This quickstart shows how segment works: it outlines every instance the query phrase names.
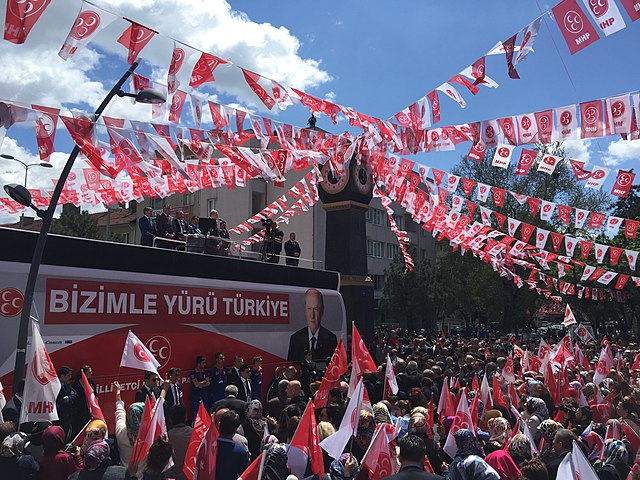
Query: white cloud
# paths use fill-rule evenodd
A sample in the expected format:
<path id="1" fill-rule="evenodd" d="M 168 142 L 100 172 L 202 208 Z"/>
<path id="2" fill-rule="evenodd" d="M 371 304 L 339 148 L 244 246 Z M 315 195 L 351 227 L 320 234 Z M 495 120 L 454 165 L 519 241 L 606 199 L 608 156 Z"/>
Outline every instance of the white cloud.
<path id="1" fill-rule="evenodd" d="M 628 160 L 636 159 L 640 159 L 640 140 L 627 141 L 620 139 L 611 142 L 608 147 L 604 162 L 607 165 L 616 166 Z"/>
<path id="2" fill-rule="evenodd" d="M 335 102 L 336 100 L 336 96 L 335 92 L 331 91 L 330 91 L 325 94 L 324 99 L 325 100 L 332 102 Z"/>
<path id="3" fill-rule="evenodd" d="M 563 142 L 563 146 L 565 150 L 567 157 L 574 160 L 585 162 L 589 162 L 591 159 L 591 154 L 590 150 L 591 140 L 568 140 Z"/>
<path id="4" fill-rule="evenodd" d="M 225 0 L 212 0 L 205 2 L 197 0 L 112 0 L 107 7 L 120 16 L 125 16 L 157 30 L 164 35 L 156 35 L 144 50 L 141 57 L 151 65 L 158 78 L 165 79 L 173 48 L 172 37 L 288 85 L 305 90 L 314 88 L 330 80 L 329 74 L 321 68 L 319 60 L 300 57 L 300 41 L 286 28 L 252 21 L 247 15 L 233 10 Z M 0 54 L 3 59 L 3 74 L 0 80 L 0 98 L 24 102 L 58 106 L 64 103 L 86 103 L 94 109 L 117 78 L 105 78 L 105 70 L 110 71 L 116 66 L 125 71 L 127 51 L 116 40 L 127 26 L 127 21 L 117 20 L 98 34 L 92 43 L 65 63 L 57 54 L 77 15 L 79 2 L 72 0 L 61 0 L 52 3 L 32 30 L 25 45 L 14 45 L 8 42 L 0 43 Z M 236 96 L 239 101 L 264 109 L 257 97 L 246 85 L 238 69 L 219 67 L 216 71 L 216 81 L 205 89 Z M 113 57 L 103 53 L 117 54 L 122 61 L 113 66 Z M 112 107 L 119 113 L 121 107 Z"/>

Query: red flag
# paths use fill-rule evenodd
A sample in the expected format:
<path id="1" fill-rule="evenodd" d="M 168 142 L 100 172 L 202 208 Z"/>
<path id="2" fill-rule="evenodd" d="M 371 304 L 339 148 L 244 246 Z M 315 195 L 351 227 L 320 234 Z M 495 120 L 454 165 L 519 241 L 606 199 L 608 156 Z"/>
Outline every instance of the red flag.
<path id="1" fill-rule="evenodd" d="M 625 433 L 625 437 L 629 442 L 633 449 L 632 456 L 634 459 L 640 447 L 640 437 L 624 420 L 620 423 L 622 424 L 622 429 Z"/>
<path id="2" fill-rule="evenodd" d="M 263 455 L 262 452 L 247 468 L 244 472 L 240 475 L 239 480 L 258 480 L 259 473 Z"/>
<path id="3" fill-rule="evenodd" d="M 319 445 L 315 414 L 315 404 L 310 400 L 299 422 L 289 446 L 298 448 L 304 452 L 310 459 L 312 473 L 321 477 L 325 474 L 322 450 Z"/>
<path id="4" fill-rule="evenodd" d="M 529 224 L 527 224 L 523 222 L 521 225 L 521 238 L 523 242 L 528 243 L 529 240 L 535 229 L 535 227 Z"/>
<path id="5" fill-rule="evenodd" d="M 569 48 L 571 54 L 574 54 L 584 48 L 598 40 L 600 38 L 597 32 L 583 11 L 579 6 L 576 0 L 564 0 L 560 3 L 552 8 L 553 15 Z"/>
<path id="6" fill-rule="evenodd" d="M 611 194 L 618 197 L 622 198 L 626 198 L 629 194 L 635 177 L 635 173 L 619 170 L 616 181 L 612 189 Z"/>
<path id="7" fill-rule="evenodd" d="M 81 370 L 81 384 L 83 388 L 85 398 L 91 414 L 92 418 L 102 419 L 100 420 L 106 421 L 104 416 L 99 405 L 93 389 L 89 383 L 87 378 L 83 370 Z"/>
<path id="8" fill-rule="evenodd" d="M 169 122 L 175 123 L 179 123 L 183 108 L 186 101 L 187 92 L 177 89 L 173 95 L 168 118 Z"/>
<path id="9" fill-rule="evenodd" d="M 479 89 L 474 82 L 474 85 L 461 75 L 458 74 L 448 80 L 448 82 L 452 82 L 460 84 L 464 86 L 474 95 L 478 94 Z"/>
<path id="10" fill-rule="evenodd" d="M 433 397 L 433 392 L 430 398 L 429 405 L 427 410 L 427 414 L 425 417 L 426 424 L 428 428 L 427 433 L 431 439 L 433 432 L 433 428 L 435 421 L 435 413 Z M 637 355 L 640 357 L 640 354 Z"/>
<path id="11" fill-rule="evenodd" d="M 90 121 L 82 118 L 75 118 L 60 116 L 63 122 L 80 151 L 95 168 L 100 172 L 114 179 L 119 172 L 114 168 L 105 163 L 98 148 L 92 143 L 91 136 L 91 132 L 94 124 Z"/>
<path id="12" fill-rule="evenodd" d="M 204 83 L 215 81 L 213 73 L 216 67 L 219 65 L 228 63 L 227 61 L 208 53 L 203 52 L 193 69 L 189 85 L 194 88 Z"/>
<path id="13" fill-rule="evenodd" d="M 243 74 L 246 81 L 249 86 L 267 108 L 270 110 L 275 106 L 275 101 L 267 92 L 258 82 L 261 77 L 260 75 L 250 71 L 246 70 L 242 68 Z"/>
<path id="14" fill-rule="evenodd" d="M 359 380 L 363 373 L 372 373 L 377 371 L 377 367 L 370 354 L 354 323 L 353 327 L 352 342 L 352 369 L 348 393 L 349 398 L 353 394 Z"/>
<path id="15" fill-rule="evenodd" d="M 217 428 L 214 421 L 212 421 L 197 450 L 195 464 L 194 475 L 199 480 L 215 480 L 216 466 L 218 449 L 217 448 L 217 440 L 219 436 Z"/>
<path id="16" fill-rule="evenodd" d="M 604 135 L 604 124 L 603 105 L 602 100 L 593 100 L 595 101 L 584 102 L 580 104 L 581 126 L 581 138 L 587 138 L 600 137 Z"/>
<path id="17" fill-rule="evenodd" d="M 477 392 L 478 392 L 479 388 L 478 377 L 477 379 L 477 374 L 474 374 L 472 381 L 471 388 L 472 391 Z"/>
<path id="18" fill-rule="evenodd" d="M 551 141 L 553 126 L 553 114 L 552 110 L 548 110 L 540 112 L 535 112 L 535 117 L 538 128 L 539 136 L 540 141 L 544 143 L 550 143 Z"/>
<path id="19" fill-rule="evenodd" d="M 128 57 L 128 63 L 131 65 L 135 61 L 139 54 L 157 32 L 137 23 L 127 19 L 131 23 L 130 27 L 126 29 L 117 41 L 119 43 L 129 50 Z"/>
<path id="20" fill-rule="evenodd" d="M 620 0 L 622 4 L 632 21 L 640 20 L 640 8 L 638 5 L 637 0 Z"/>
<path id="21" fill-rule="evenodd" d="M 386 432 L 385 424 L 378 424 L 368 449 L 362 460 L 362 464 L 368 471 L 368 477 L 372 480 L 379 480 L 394 475 L 389 447 L 389 441 Z"/>
<path id="22" fill-rule="evenodd" d="M 540 208 L 541 199 L 534 197 L 528 197 L 527 200 L 532 216 L 535 217 L 537 216 Z"/>
<path id="23" fill-rule="evenodd" d="M 143 412 L 143 415 L 135 442 L 133 448 L 129 463 L 130 470 L 137 471 L 137 464 L 145 457 L 151 445 L 146 445 L 145 442 L 147 435 L 151 427 L 153 413 L 153 409 L 155 405 L 155 400 L 151 397 L 147 396 L 145 400 L 145 404 Z M 136 468 L 131 468 L 135 466 Z"/>
<path id="24" fill-rule="evenodd" d="M 440 418 L 442 418 L 455 415 L 456 411 L 454 403 L 449 390 L 449 383 L 447 378 L 445 378 L 440 396 L 439 402 L 437 410 Z"/>
<path id="25" fill-rule="evenodd" d="M 37 112 L 37 119 L 35 124 L 36 138 L 38 147 L 38 151 L 41 161 L 49 161 L 50 156 L 54 151 L 54 141 L 58 117 L 60 109 L 31 105 Z"/>
<path id="26" fill-rule="evenodd" d="M 477 162 L 481 162 L 483 160 L 486 150 L 486 145 L 482 142 L 474 142 L 469 153 L 468 153 L 467 157 Z"/>
<path id="27" fill-rule="evenodd" d="M 211 425 L 212 421 L 211 417 L 207 412 L 202 403 L 200 401 L 190 440 L 188 445 L 182 470 L 188 480 L 192 480 L 194 475 L 197 450 Z"/>
<path id="28" fill-rule="evenodd" d="M 432 90 L 427 96 L 427 97 L 431 103 L 432 107 L 432 115 L 433 119 L 432 120 L 434 124 L 440 121 L 440 109 L 439 96 L 437 90 Z"/>
<path id="29" fill-rule="evenodd" d="M 340 382 L 340 377 L 347 372 L 347 357 L 345 348 L 341 337 L 332 356 L 320 386 L 314 398 L 314 401 L 318 408 L 325 407 L 330 389 L 339 386 Z"/>
<path id="30" fill-rule="evenodd" d="M 514 370 L 513 357 L 510 355 L 507 359 L 501 373 L 503 380 L 509 384 L 515 383 L 515 374 Z M 495 383 L 494 386 L 495 388 Z"/>
<path id="31" fill-rule="evenodd" d="M 479 416 L 479 407 L 478 409 L 479 401 L 479 396 L 480 398 L 479 392 L 476 392 L 476 394 L 473 399 L 469 408 L 470 409 L 470 413 L 474 428 L 474 432 L 478 428 Z"/>
<path id="32" fill-rule="evenodd" d="M 4 35 L 4 39 L 15 44 L 20 44 L 24 43 L 32 28 L 49 5 L 52 0 L 33 0 L 29 1 L 19 0 L 7 0 Z"/>
<path id="33" fill-rule="evenodd" d="M 517 33 L 502 43 L 505 51 L 505 55 L 508 68 L 508 74 L 510 78 L 514 79 L 518 79 L 520 78 L 514 66 L 513 61 L 514 47 Z"/>
<path id="34" fill-rule="evenodd" d="M 535 158 L 536 158 L 537 154 L 535 151 L 527 149 L 522 149 L 519 161 L 516 170 L 516 175 L 523 176 L 521 175 L 526 175 L 533 164 Z"/>
<path id="35" fill-rule="evenodd" d="M 493 376 L 493 405 L 501 405 L 505 408 L 508 408 L 508 406 L 499 382 L 497 376 Z"/>

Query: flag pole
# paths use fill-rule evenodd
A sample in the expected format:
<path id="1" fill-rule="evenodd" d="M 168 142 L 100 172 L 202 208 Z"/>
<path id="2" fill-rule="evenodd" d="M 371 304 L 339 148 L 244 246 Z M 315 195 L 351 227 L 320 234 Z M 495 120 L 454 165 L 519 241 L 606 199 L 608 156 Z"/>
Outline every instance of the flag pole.
<path id="1" fill-rule="evenodd" d="M 74 444 L 76 441 L 85 430 L 93 419 L 90 419 L 73 439 L 73 440 L 69 443 Z"/>

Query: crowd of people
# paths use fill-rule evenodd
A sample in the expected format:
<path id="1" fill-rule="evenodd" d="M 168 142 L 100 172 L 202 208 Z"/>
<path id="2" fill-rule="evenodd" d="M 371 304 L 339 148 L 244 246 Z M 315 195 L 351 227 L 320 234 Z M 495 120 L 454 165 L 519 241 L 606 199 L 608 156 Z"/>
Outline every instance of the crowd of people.
<path id="1" fill-rule="evenodd" d="M 514 338 L 499 337 L 462 339 L 396 329 L 379 329 L 368 350 L 379 370 L 361 374 L 366 393 L 353 436 L 338 459 L 323 451 L 324 472 L 329 480 L 380 478 L 365 459 L 379 424 L 389 431 L 392 479 L 508 480 L 562 480 L 564 459 L 578 448 L 600 480 L 640 479 L 633 468 L 640 445 L 640 388 L 636 379 L 638 372 L 637 345 L 627 340 L 604 339 L 587 342 L 549 341 L 549 352 L 538 341 L 519 342 Z M 183 468 L 196 414 L 201 405 L 210 413 L 219 433 L 217 441 L 216 480 L 235 480 L 263 453 L 262 479 L 310 478 L 315 473 L 307 457 L 301 458 L 290 445 L 309 399 L 317 399 L 325 363 L 317 364 L 307 351 L 302 362 L 279 367 L 273 379 L 263 379 L 262 357 L 256 356 L 249 365 L 237 354 L 229 366 L 223 353 L 216 353 L 211 367 L 204 356 L 197 358 L 187 385 L 180 384 L 181 371 L 172 367 L 164 379 L 149 371 L 132 404 L 127 406 L 121 399 L 120 384 L 114 383 L 116 401 L 114 426 L 90 417 L 83 391 L 68 366 L 57 371 L 62 385 L 57 404 L 60 421 L 55 425 L 20 426 L 21 391 L 17 391 L 2 411 L 5 422 L 0 427 L 0 477 L 23 479 L 53 479 L 186 478 Z M 349 405 L 349 373 L 328 391 L 327 398 L 314 405 L 318 442 L 337 434 Z M 131 462 L 132 452 L 143 417 L 146 397 L 163 398 L 168 434 L 155 440 L 143 462 Z M 604 373 L 598 370 L 601 353 L 606 348 L 615 357 L 615 364 Z M 460 412 L 469 408 L 471 420 L 461 425 Z M 91 383 L 91 368 L 83 365 L 82 370 Z M 78 448 L 69 443 L 80 432 Z M 190 390 L 190 404 L 185 406 L 186 390 Z"/>
<path id="2" fill-rule="evenodd" d="M 198 216 L 192 216 L 188 223 L 183 211 L 177 208 L 174 213 L 171 205 L 166 204 L 153 220 L 153 210 L 150 206 L 143 209 L 143 216 L 139 219 L 138 224 L 140 231 L 140 244 L 144 246 L 157 246 L 163 248 L 169 248 L 188 249 L 186 242 L 189 235 L 204 237 L 216 239 L 207 253 L 226 256 L 230 254 L 231 242 L 224 240 L 230 238 L 226 221 L 219 218 L 218 210 L 211 210 L 209 218 L 202 221 Z M 301 250 L 300 245 L 297 241 L 295 232 L 291 232 L 288 240 L 284 242 L 284 234 L 275 222 L 271 222 L 267 232 L 265 259 L 271 263 L 279 263 L 283 245 L 285 252 L 285 264 L 292 266 L 298 266 Z M 176 241 L 186 243 L 176 247 Z"/>

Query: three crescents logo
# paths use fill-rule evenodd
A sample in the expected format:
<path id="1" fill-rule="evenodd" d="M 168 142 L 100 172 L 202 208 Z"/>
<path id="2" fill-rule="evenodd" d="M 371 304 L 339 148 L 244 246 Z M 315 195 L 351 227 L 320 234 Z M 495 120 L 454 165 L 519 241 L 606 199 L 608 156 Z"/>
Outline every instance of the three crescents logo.
<path id="1" fill-rule="evenodd" d="M 4 317 L 14 317 L 21 313 L 24 301 L 23 293 L 19 290 L 14 288 L 7 288 L 0 290 L 0 315 Z"/>

